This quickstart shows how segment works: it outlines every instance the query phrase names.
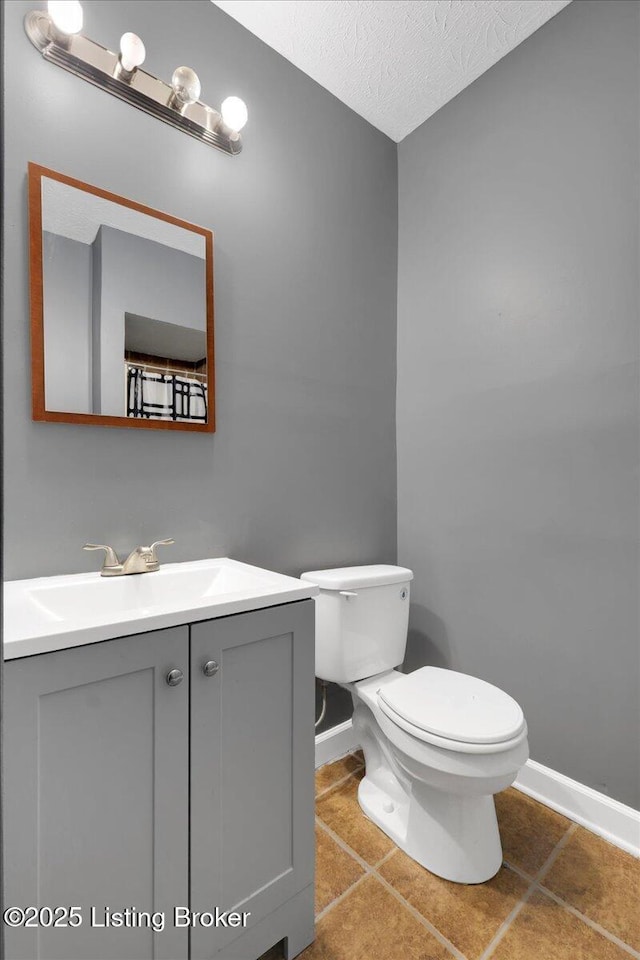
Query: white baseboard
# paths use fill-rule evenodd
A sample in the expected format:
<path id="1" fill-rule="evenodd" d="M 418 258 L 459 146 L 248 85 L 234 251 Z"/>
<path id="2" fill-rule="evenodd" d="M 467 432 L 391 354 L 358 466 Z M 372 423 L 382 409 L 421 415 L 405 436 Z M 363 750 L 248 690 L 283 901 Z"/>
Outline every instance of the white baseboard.
<path id="1" fill-rule="evenodd" d="M 529 759 L 514 783 L 514 787 L 560 813 L 635 856 L 640 858 L 640 812 L 562 774 Z"/>
<path id="2" fill-rule="evenodd" d="M 640 858 L 640 812 L 533 760 L 528 760 L 514 783 L 515 788 L 635 856 Z M 343 723 L 315 736 L 315 764 L 316 768 L 344 756 L 359 746 L 350 719 Z"/>
<path id="3" fill-rule="evenodd" d="M 355 749 L 359 746 L 353 728 L 351 718 L 342 723 L 319 734 L 315 738 L 315 767 L 317 768 L 341 757 Z"/>

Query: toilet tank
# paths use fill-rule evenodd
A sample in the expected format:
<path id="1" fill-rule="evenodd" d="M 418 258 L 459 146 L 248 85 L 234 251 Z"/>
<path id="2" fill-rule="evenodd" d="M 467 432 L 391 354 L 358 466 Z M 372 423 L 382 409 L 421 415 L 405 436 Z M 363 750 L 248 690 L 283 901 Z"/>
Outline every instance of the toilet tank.
<path id="1" fill-rule="evenodd" d="M 409 610 L 409 586 L 414 574 L 409 569 L 390 565 L 368 565 L 313 571 L 301 574 L 301 579 L 314 583 L 321 589 L 315 600 L 316 638 L 315 671 L 317 678 L 340 683 L 348 683 L 370 677 L 403 663 L 406 647 Z"/>

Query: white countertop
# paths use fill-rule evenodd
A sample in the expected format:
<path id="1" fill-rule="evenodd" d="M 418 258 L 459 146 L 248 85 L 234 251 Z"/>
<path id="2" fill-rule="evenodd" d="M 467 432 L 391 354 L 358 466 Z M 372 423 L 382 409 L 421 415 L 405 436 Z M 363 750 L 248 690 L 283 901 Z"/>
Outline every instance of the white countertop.
<path id="1" fill-rule="evenodd" d="M 318 588 L 310 583 L 227 558 L 213 558 L 204 560 L 163 565 L 158 572 L 114 577 L 101 577 L 99 573 L 80 574 L 10 581 L 4 583 L 4 660 L 34 655 L 153 630 L 216 618 L 310 598 L 318 594 Z"/>

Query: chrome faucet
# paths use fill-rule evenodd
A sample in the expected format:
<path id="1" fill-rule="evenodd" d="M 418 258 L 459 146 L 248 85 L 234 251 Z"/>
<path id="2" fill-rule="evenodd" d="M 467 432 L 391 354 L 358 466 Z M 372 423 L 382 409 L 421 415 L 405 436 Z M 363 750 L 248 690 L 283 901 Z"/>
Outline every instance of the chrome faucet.
<path id="1" fill-rule="evenodd" d="M 157 546 L 174 544 L 174 540 L 170 538 L 157 541 L 148 546 L 138 546 L 131 552 L 124 562 L 120 562 L 116 553 L 111 546 L 87 543 L 83 546 L 83 550 L 105 550 L 105 558 L 101 572 L 101 576 L 118 576 L 153 572 L 159 570 L 160 565 L 155 550 Z"/>

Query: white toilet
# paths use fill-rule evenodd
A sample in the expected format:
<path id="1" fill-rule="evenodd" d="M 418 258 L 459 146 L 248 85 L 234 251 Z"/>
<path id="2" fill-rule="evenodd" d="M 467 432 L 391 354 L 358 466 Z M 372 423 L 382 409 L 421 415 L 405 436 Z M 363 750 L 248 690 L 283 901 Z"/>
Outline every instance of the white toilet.
<path id="1" fill-rule="evenodd" d="M 502 690 L 484 681 L 450 670 L 427 666 L 405 675 L 393 669 L 403 662 L 406 648 L 411 570 L 387 564 L 312 571 L 301 576 L 321 588 L 316 602 L 316 675 L 321 679 L 336 682 L 351 690 L 354 702 L 353 724 L 365 757 L 365 773 L 358 792 L 360 807 L 402 850 L 433 873 L 454 882 L 474 884 L 488 880 L 501 868 L 502 852 L 493 795 L 511 784 L 528 757 L 527 727 L 521 707 Z"/>

